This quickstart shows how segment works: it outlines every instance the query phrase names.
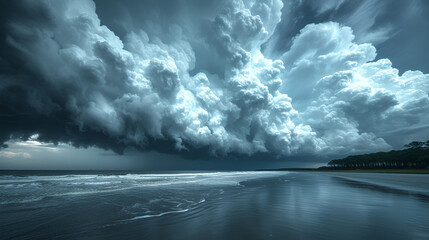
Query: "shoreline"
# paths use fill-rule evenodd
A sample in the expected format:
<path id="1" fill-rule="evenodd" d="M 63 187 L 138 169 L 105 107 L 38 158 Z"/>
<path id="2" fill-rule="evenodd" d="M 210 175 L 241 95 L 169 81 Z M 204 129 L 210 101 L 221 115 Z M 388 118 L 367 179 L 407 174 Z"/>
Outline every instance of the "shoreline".
<path id="1" fill-rule="evenodd" d="M 340 170 L 330 169 L 321 169 L 307 170 L 309 169 L 303 170 L 299 170 L 295 169 L 293 170 L 282 170 L 285 171 L 295 171 L 316 172 L 331 172 L 352 173 L 386 173 L 407 174 L 429 174 L 429 169 L 356 169 L 350 170 L 344 169 Z"/>
<path id="2" fill-rule="evenodd" d="M 199 173 L 222 172 L 235 172 L 233 171 L 227 171 L 215 170 L 209 171 L 205 170 L 199 171 L 194 170 L 192 171 L 153 171 L 131 170 L 8 170 L 0 169 L 0 176 L 4 175 L 27 176 L 40 176 L 71 175 L 85 175 L 89 174 L 100 175 L 116 175 L 139 174 L 166 174 L 189 173 Z M 307 168 L 282 168 L 278 169 L 268 169 L 246 170 L 237 170 L 241 172 L 262 171 L 278 171 L 301 172 L 327 172 L 350 173 L 384 173 L 407 174 L 429 174 L 429 169 L 329 169 Z"/>

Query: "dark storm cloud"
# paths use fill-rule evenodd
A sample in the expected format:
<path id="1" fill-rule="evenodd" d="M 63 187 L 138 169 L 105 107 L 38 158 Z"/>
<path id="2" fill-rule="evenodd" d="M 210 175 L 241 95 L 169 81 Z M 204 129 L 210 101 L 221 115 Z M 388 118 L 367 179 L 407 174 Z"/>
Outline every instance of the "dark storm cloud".
<path id="1" fill-rule="evenodd" d="M 67 109 L 70 102 L 69 96 L 79 96 L 81 101 L 85 101 L 84 96 L 86 89 L 104 80 L 100 73 L 102 66 L 94 62 L 93 66 L 78 66 L 70 69 L 61 62 L 57 62 L 61 49 L 60 42 L 55 40 L 55 34 L 50 30 L 60 27 L 53 10 L 45 2 L 16 1 L 7 3 L 2 1 L 1 42 L 2 52 L 1 56 L 0 109 L 0 142 L 4 143 L 11 138 L 27 140 L 32 134 L 39 134 L 38 140 L 57 143 L 62 142 L 70 143 L 76 147 L 84 147 L 95 146 L 105 149 L 111 149 L 121 154 L 126 146 L 134 146 L 145 150 L 146 146 L 123 142 L 117 138 L 113 138 L 106 132 L 80 125 L 74 114 Z M 173 152 L 172 142 L 152 138 L 147 140 L 152 148 L 167 152 Z M 99 43 L 94 50 L 103 57 L 107 64 L 116 64 L 115 56 L 109 55 L 108 46 Z M 75 76 L 49 76 L 51 69 L 55 71 L 59 68 L 63 71 L 74 71 Z M 76 24 L 91 24 L 90 19 L 83 19 Z M 57 86 L 49 81 L 58 81 Z M 72 38 L 80 38 L 72 33 Z M 51 79 L 57 77 L 70 79 Z M 61 80 L 67 81 L 62 84 Z"/>
<path id="2" fill-rule="evenodd" d="M 204 17 L 199 25 L 200 13 L 177 22 L 177 14 L 171 14 L 171 18 L 162 18 L 173 11 L 161 3 L 153 3 L 153 15 L 148 18 L 132 17 L 136 13 L 129 8 L 124 16 L 138 21 L 129 28 L 119 29 L 121 38 L 101 23 L 95 11 L 95 4 L 90 1 L 57 1 L 21 2 L 3 7 L 13 14 L 4 16 L 3 27 L 4 54 L 2 58 L 9 72 L 2 72 L 2 108 L 3 118 L 2 139 L 17 138 L 25 139 L 37 132 L 41 141 L 68 142 L 76 146 L 96 146 L 114 149 L 119 152 L 126 146 L 171 152 L 179 151 L 185 154 L 196 155 L 209 153 L 213 156 L 224 156 L 228 154 L 243 154 L 248 155 L 258 152 L 269 152 L 275 155 L 289 155 L 304 151 L 312 151 L 315 145 L 310 128 L 299 124 L 295 126 L 292 119 L 297 117 L 288 98 L 277 90 L 282 82 L 277 78 L 283 67 L 282 62 L 266 59 L 257 49 L 271 34 L 280 18 L 281 1 L 268 1 L 255 3 L 245 2 L 225 3 L 223 7 Z M 216 57 L 196 67 L 194 48 L 198 52 L 212 52 Z M 219 65 L 213 70 L 199 72 L 207 65 Z M 195 11 L 196 6 L 191 4 L 184 11 Z M 28 14 L 35 9 L 42 14 Z M 156 23 L 158 14 L 163 21 Z M 197 73 L 190 75 L 191 70 Z"/>
<path id="3" fill-rule="evenodd" d="M 381 43 L 388 42 L 386 38 L 391 31 L 389 16 L 369 18 L 368 28 L 357 25 L 350 27 L 365 12 L 365 8 L 384 9 L 385 5 L 376 1 L 364 1 L 361 5 L 347 1 L 286 1 L 283 18 L 281 14 L 283 3 L 279 0 L 249 1 L 118 1 L 47 1 L 15 1 L 11 3 L 1 3 L 1 21 L 0 142 L 4 143 L 10 139 L 27 139 L 34 134 L 39 134 L 38 140 L 44 142 L 69 143 L 77 147 L 95 146 L 120 153 L 130 147 L 138 149 L 181 154 L 191 158 L 223 157 L 252 159 L 307 158 L 324 154 L 329 156 L 390 149 L 392 142 L 386 133 L 405 126 L 419 127 L 428 124 L 429 100 L 428 76 L 418 71 L 408 71 L 401 75 L 388 59 L 378 59 L 376 48 L 366 41 Z M 324 21 L 333 17 L 343 20 L 343 24 Z M 404 142 L 413 136 L 403 133 Z M 262 51 L 260 47 L 270 39 Z"/>

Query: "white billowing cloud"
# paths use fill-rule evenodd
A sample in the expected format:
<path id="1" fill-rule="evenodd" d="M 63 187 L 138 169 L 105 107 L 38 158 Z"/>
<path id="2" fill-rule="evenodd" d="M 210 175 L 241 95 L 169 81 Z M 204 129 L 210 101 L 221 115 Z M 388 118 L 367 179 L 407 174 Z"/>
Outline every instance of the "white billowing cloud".
<path id="1" fill-rule="evenodd" d="M 342 27 L 337 23 L 329 22 L 321 24 L 310 24 L 303 28 L 293 41 L 291 48 L 288 52 L 284 53 L 282 57 L 285 63 L 286 69 L 284 79 L 283 91 L 290 95 L 294 101 L 298 104 L 302 103 L 304 106 L 308 103 L 310 95 L 308 91 L 321 78 L 341 70 L 347 70 L 369 61 L 373 60 L 376 56 L 376 50 L 371 44 L 356 44 L 353 42 L 354 38 L 352 31 L 349 27 Z"/>
<path id="2" fill-rule="evenodd" d="M 354 36 L 350 28 L 330 22 L 321 24 L 311 24 L 302 29 L 300 34 L 296 37 L 290 50 L 283 55 L 283 59 L 286 63 L 286 68 L 282 90 L 296 99 L 300 107 L 300 117 L 303 123 L 308 125 L 312 128 L 328 147 L 326 151 L 350 153 L 368 151 L 386 150 L 391 147 L 386 141 L 393 140 L 388 138 L 381 138 L 385 133 L 408 126 L 419 126 L 428 124 L 429 103 L 428 92 L 429 76 L 417 71 L 408 71 L 401 75 L 397 69 L 393 68 L 391 62 L 387 59 L 381 59 L 372 63 L 376 55 L 375 48 L 368 44 L 357 44 L 353 43 Z"/>

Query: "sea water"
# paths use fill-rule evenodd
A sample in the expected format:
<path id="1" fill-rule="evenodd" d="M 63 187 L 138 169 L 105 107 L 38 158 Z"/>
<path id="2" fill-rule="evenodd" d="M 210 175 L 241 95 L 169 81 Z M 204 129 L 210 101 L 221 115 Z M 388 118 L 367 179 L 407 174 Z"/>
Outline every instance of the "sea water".
<path id="1" fill-rule="evenodd" d="M 45 239 L 49 238 L 70 239 L 265 239 L 429 239 L 429 175 L 312 173 L 272 171 L 240 172 L 163 173 L 111 172 L 51 172 L 3 172 L 0 176 L 0 239 Z"/>

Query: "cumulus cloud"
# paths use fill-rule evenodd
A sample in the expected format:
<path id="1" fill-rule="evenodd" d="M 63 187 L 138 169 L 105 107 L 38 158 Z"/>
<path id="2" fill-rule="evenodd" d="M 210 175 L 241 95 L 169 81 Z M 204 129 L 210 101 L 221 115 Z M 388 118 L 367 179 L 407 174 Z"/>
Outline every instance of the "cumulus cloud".
<path id="1" fill-rule="evenodd" d="M 337 71 L 351 69 L 363 63 L 373 60 L 376 56 L 376 49 L 370 44 L 356 44 L 353 42 L 354 38 L 351 28 L 341 26 L 337 23 L 331 22 L 321 24 L 310 24 L 303 28 L 300 32 L 294 39 L 290 50 L 283 54 L 282 58 L 284 59 L 287 70 L 285 74 L 285 83 L 282 89 L 291 96 L 297 104 L 307 105 L 310 95 L 307 91 L 321 78 Z M 289 84 L 292 87 L 288 88 Z"/>
<path id="2" fill-rule="evenodd" d="M 289 0 L 284 2 L 285 6 L 282 10 L 282 18 L 275 32 L 271 38 L 264 46 L 264 52 L 276 57 L 280 56 L 290 48 L 293 37 L 297 35 L 302 28 L 311 23 L 320 23 L 332 21 L 352 28 L 357 43 L 371 43 L 378 49 L 378 58 L 389 58 L 401 72 L 411 69 L 415 70 L 418 69 L 424 72 L 429 72 L 429 67 L 426 63 L 427 59 L 427 44 L 424 44 L 429 41 L 429 33 L 421 30 L 429 28 L 429 2 L 424 0 L 405 1 L 387 0 L 364 0 L 360 1 L 346 0 L 327 0 L 323 1 L 309 0 Z"/>
<path id="3" fill-rule="evenodd" d="M 196 12 L 182 19 L 170 16 L 158 25 L 146 19 L 141 24 L 121 25 L 117 34 L 99 20 L 94 1 L 47 1 L 36 2 L 24 1 L 15 2 L 7 8 L 16 10 L 14 14 L 5 13 L 2 28 L 1 78 L 0 87 L 0 139 L 3 143 L 12 138 L 26 140 L 37 133 L 37 142 L 69 143 L 77 147 L 95 146 L 121 152 L 127 147 L 193 155 L 221 157 L 233 154 L 248 155 L 263 153 L 273 157 L 312 155 L 326 153 L 331 155 L 391 148 L 387 140 L 381 137 L 382 133 L 406 125 L 420 125 L 424 123 L 428 99 L 427 75 L 420 72 L 406 72 L 400 76 L 388 60 L 373 61 L 377 55 L 373 45 L 355 43 L 352 29 L 333 22 L 307 25 L 294 39 L 291 48 L 278 59 L 272 59 L 261 53 L 261 47 L 272 35 L 281 19 L 282 2 L 278 0 L 253 1 L 249 0 L 223 1 L 208 14 L 200 14 L 196 5 L 183 3 L 177 13 Z M 343 2 L 331 1 L 330 9 Z"/>
<path id="4" fill-rule="evenodd" d="M 181 26 L 172 24 L 168 27 L 175 38 L 165 42 L 156 36 L 149 36 L 143 29 L 129 32 L 121 39 L 101 23 L 95 11 L 95 3 L 88 1 L 70 2 L 45 1 L 34 3 L 23 2 L 19 7 L 25 11 L 35 6 L 47 12 L 36 21 L 33 16 L 22 15 L 6 24 L 6 43 L 17 60 L 6 62 L 24 70 L 20 77 L 15 74 L 11 76 L 2 75 L 2 91 L 10 93 L 4 96 L 4 107 L 11 117 L 28 120 L 29 129 L 19 134 L 20 124 L 14 129 L 6 128 L 2 130 L 3 140 L 16 136 L 26 138 L 27 134 L 39 133 L 40 140 L 69 142 L 78 146 L 99 145 L 97 138 L 105 138 L 99 146 L 107 148 L 116 144 L 120 152 L 121 147 L 132 146 L 144 149 L 156 148 L 157 142 L 173 145 L 176 150 L 184 152 L 205 147 L 213 156 L 224 156 L 230 153 L 251 154 L 258 152 L 269 152 L 278 155 L 289 155 L 303 149 L 315 147 L 314 134 L 309 126 L 294 123 L 297 114 L 290 103 L 290 98 L 278 91 L 281 84 L 279 75 L 284 68 L 282 61 L 266 59 L 259 50 L 261 44 L 268 39 L 280 19 L 281 1 L 269 0 L 265 1 L 236 1 L 226 3 L 213 18 L 203 22 L 208 43 L 205 47 L 227 63 L 220 72 L 203 71 L 191 74 L 196 62 L 194 51 Z M 60 130 L 38 125 L 31 126 L 31 119 L 23 116 L 30 112 L 33 118 L 53 120 Z M 17 107 L 13 100 L 12 88 L 21 94 L 19 101 L 23 106 Z M 49 136 L 56 132 L 60 137 Z"/>
<path id="5" fill-rule="evenodd" d="M 357 44 L 353 42 L 354 36 L 352 30 L 348 27 L 342 26 L 337 23 L 329 23 L 307 25 L 294 40 L 291 49 L 283 55 L 287 70 L 284 74 L 283 88 L 297 103 L 302 121 L 313 129 L 328 147 L 328 151 L 352 153 L 356 152 L 386 150 L 390 148 L 392 143 L 397 143 L 396 136 L 385 136 L 384 133 L 409 126 L 428 125 L 428 84 L 429 76 L 419 71 L 408 71 L 401 75 L 397 69 L 393 68 L 391 62 L 387 59 L 374 60 L 376 56 L 376 49 L 371 44 Z"/>

